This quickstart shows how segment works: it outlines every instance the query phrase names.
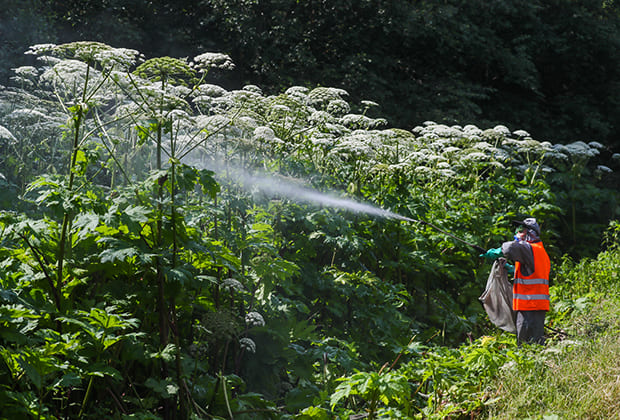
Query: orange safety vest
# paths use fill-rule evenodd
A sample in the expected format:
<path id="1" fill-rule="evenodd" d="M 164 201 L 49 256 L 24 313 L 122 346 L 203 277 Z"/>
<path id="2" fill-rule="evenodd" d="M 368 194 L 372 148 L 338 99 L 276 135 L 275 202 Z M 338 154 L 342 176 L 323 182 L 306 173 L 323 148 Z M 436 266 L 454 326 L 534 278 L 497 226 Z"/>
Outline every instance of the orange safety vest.
<path id="1" fill-rule="evenodd" d="M 548 311 L 550 307 L 549 302 L 549 284 L 550 260 L 541 242 L 531 243 L 534 259 L 534 271 L 531 275 L 527 276 L 522 275 L 520 268 L 520 262 L 515 262 L 515 277 L 513 285 L 513 310 L 519 311 L 543 310 Z"/>

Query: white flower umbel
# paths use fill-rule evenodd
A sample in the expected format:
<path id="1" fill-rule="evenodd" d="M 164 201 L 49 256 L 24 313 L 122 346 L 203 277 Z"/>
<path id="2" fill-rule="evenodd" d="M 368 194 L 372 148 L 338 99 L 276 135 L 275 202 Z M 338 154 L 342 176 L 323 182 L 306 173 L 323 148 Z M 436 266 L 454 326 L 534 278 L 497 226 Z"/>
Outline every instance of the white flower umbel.
<path id="1" fill-rule="evenodd" d="M 302 104 L 306 104 L 310 102 L 308 95 L 309 89 L 305 87 L 299 86 L 295 86 L 288 88 L 285 92 L 286 95 Z"/>
<path id="2" fill-rule="evenodd" d="M 245 321 L 247 325 L 252 326 L 256 326 L 260 327 L 265 326 L 265 322 L 263 316 L 259 313 L 255 311 L 250 311 L 252 312 L 247 313 L 245 317 Z"/>
<path id="3" fill-rule="evenodd" d="M 364 115 L 354 114 L 348 114 L 343 116 L 339 120 L 340 124 L 349 128 L 355 129 L 364 128 L 370 128 L 372 123 L 372 119 Z"/>
<path id="4" fill-rule="evenodd" d="M 197 87 L 195 91 L 197 96 L 201 95 L 205 95 L 211 97 L 220 97 L 226 95 L 228 91 L 222 87 L 218 85 L 210 84 L 202 84 Z"/>
<path id="5" fill-rule="evenodd" d="M 200 116 L 196 117 L 196 124 L 198 129 L 205 130 L 211 132 L 220 131 L 231 123 L 231 119 L 223 115 L 219 115 L 207 116 Z"/>
<path id="6" fill-rule="evenodd" d="M 21 77 L 32 79 L 30 78 L 36 78 L 38 75 L 38 71 L 35 67 L 31 66 L 23 66 L 16 68 L 12 69 L 15 74 Z"/>
<path id="7" fill-rule="evenodd" d="M 243 131 L 250 131 L 253 133 L 254 129 L 255 129 L 259 126 L 257 121 L 253 118 L 249 116 L 244 116 L 237 118 L 234 122 L 234 126 L 241 129 Z"/>
<path id="8" fill-rule="evenodd" d="M 245 290 L 245 288 L 241 282 L 233 278 L 226 278 L 228 279 L 224 279 L 220 285 L 220 288 L 226 290 L 231 291 L 235 291 L 239 292 Z"/>
<path id="9" fill-rule="evenodd" d="M 448 155 L 460 153 L 462 149 L 458 147 L 452 146 L 448 146 L 450 147 L 446 147 L 443 151 L 444 154 Z"/>
<path id="10" fill-rule="evenodd" d="M 463 132 L 468 133 L 477 134 L 479 134 L 483 131 L 475 125 L 471 124 L 470 124 L 463 126 Z"/>
<path id="11" fill-rule="evenodd" d="M 285 92 L 286 95 L 294 95 L 298 94 L 307 95 L 309 91 L 310 90 L 306 87 L 302 86 L 293 86 L 288 88 Z"/>
<path id="12" fill-rule="evenodd" d="M 8 141 L 9 143 L 16 142 L 17 140 L 10 131 L 6 128 L 0 125 L 0 140 Z"/>
<path id="13" fill-rule="evenodd" d="M 275 132 L 270 127 L 264 126 L 258 126 L 254 131 L 253 136 L 254 140 L 260 141 L 263 142 L 270 142 L 274 140 L 275 138 Z"/>
<path id="14" fill-rule="evenodd" d="M 328 112 L 326 111 L 315 111 L 309 116 L 308 121 L 313 124 L 321 124 L 335 121 L 335 117 Z"/>
<path id="15" fill-rule="evenodd" d="M 44 120 L 48 119 L 48 115 L 42 110 L 32 109 L 17 109 L 7 116 L 8 120 L 18 119 L 22 122 L 28 121 L 33 122 L 39 120 Z"/>
<path id="16" fill-rule="evenodd" d="M 243 90 L 234 90 L 230 92 L 230 94 L 234 100 L 245 102 L 246 101 L 259 100 L 263 98 L 261 94 L 250 90 L 245 90 L 241 89 Z"/>
<path id="17" fill-rule="evenodd" d="M 270 118 L 284 118 L 293 111 L 287 106 L 282 104 L 276 104 L 272 106 L 271 107 L 269 111 L 270 114 Z"/>
<path id="18" fill-rule="evenodd" d="M 336 116 L 340 116 L 346 114 L 350 111 L 350 107 L 348 103 L 341 99 L 330 100 L 327 106 L 327 111 L 331 114 Z"/>
<path id="19" fill-rule="evenodd" d="M 472 152 L 462 157 L 462 160 L 476 162 L 483 161 L 487 160 L 490 157 L 484 153 L 478 152 Z"/>
<path id="20" fill-rule="evenodd" d="M 56 46 L 56 44 L 49 43 L 45 43 L 43 44 L 37 44 L 29 47 L 29 48 L 25 53 L 25 54 L 30 55 L 37 55 L 46 54 L 53 51 Z"/>
<path id="21" fill-rule="evenodd" d="M 373 101 L 367 100 L 362 100 L 360 103 L 367 109 L 377 107 L 379 107 L 379 104 Z"/>
<path id="22" fill-rule="evenodd" d="M 98 52 L 94 55 L 95 60 L 99 62 L 104 68 L 113 68 L 117 70 L 125 70 L 127 71 L 137 63 L 140 56 L 139 52 L 137 50 L 122 48 L 112 48 L 108 49 L 105 49 Z"/>
<path id="23" fill-rule="evenodd" d="M 210 52 L 206 52 L 195 57 L 193 61 L 193 67 L 200 71 L 207 71 L 213 68 L 225 70 L 233 70 L 235 66 L 232 60 L 228 55 L 221 53 Z"/>
<path id="24" fill-rule="evenodd" d="M 256 346 L 255 342 L 251 339 L 247 337 L 244 337 L 239 339 L 239 343 L 241 348 L 252 353 L 256 353 Z"/>
<path id="25" fill-rule="evenodd" d="M 523 130 L 517 130 L 513 132 L 513 135 L 521 138 L 530 137 L 530 135 L 527 131 Z"/>
<path id="26" fill-rule="evenodd" d="M 483 142 L 479 142 L 473 145 L 473 148 L 483 151 L 495 151 L 496 148 L 492 145 L 486 142 L 482 141 Z"/>
<path id="27" fill-rule="evenodd" d="M 446 138 L 455 137 L 460 137 L 463 133 L 457 129 L 440 124 L 431 126 L 432 128 L 432 132 L 438 136 L 441 137 L 448 137 Z"/>
<path id="28" fill-rule="evenodd" d="M 511 133 L 509 129 L 506 126 L 502 125 L 498 125 L 494 127 L 493 130 L 500 134 L 501 134 L 505 136 L 509 136 Z"/>
<path id="29" fill-rule="evenodd" d="M 211 102 L 211 113 L 223 113 L 235 107 L 236 104 L 234 98 L 231 94 L 227 94 L 227 95 L 219 97 L 213 98 Z"/>
<path id="30" fill-rule="evenodd" d="M 332 151 L 332 153 L 355 157 L 360 157 L 365 156 L 370 157 L 374 156 L 372 144 L 372 137 L 366 134 L 356 133 L 343 137 L 337 144 Z"/>
<path id="31" fill-rule="evenodd" d="M 80 95 L 85 82 L 88 65 L 82 61 L 74 60 L 62 60 L 56 64 L 50 69 L 46 70 L 41 76 L 41 81 L 63 92 L 72 92 L 74 97 Z M 98 72 L 94 72 L 89 76 L 95 78 L 98 76 Z"/>
<path id="32" fill-rule="evenodd" d="M 414 135 L 418 136 L 423 134 L 424 128 L 423 126 L 416 126 L 411 130 Z"/>
<path id="33" fill-rule="evenodd" d="M 587 158 L 597 156 L 600 152 L 596 149 L 591 147 L 587 144 L 581 141 L 576 141 L 565 146 L 565 150 L 573 157 L 580 158 Z"/>
<path id="34" fill-rule="evenodd" d="M 434 172 L 432 168 L 425 166 L 419 166 L 415 168 L 415 170 L 416 174 L 421 175 L 430 175 Z"/>
<path id="35" fill-rule="evenodd" d="M 340 99 L 341 101 L 344 97 L 348 96 L 348 92 L 342 89 L 327 87 L 318 87 L 309 92 L 308 97 L 312 105 L 319 106 L 326 106 L 330 101 Z"/>
<path id="36" fill-rule="evenodd" d="M 241 89 L 243 90 L 255 93 L 261 95 L 263 95 L 263 92 L 261 88 L 255 85 L 246 85 Z"/>
<path id="37" fill-rule="evenodd" d="M 447 178 L 455 178 L 457 175 L 457 173 L 451 169 L 443 168 L 438 170 L 442 177 Z"/>
<path id="38" fill-rule="evenodd" d="M 43 56 L 39 56 L 35 59 L 39 62 L 42 63 L 45 68 L 48 68 L 56 64 L 62 60 L 59 58 L 48 55 L 41 55 Z"/>

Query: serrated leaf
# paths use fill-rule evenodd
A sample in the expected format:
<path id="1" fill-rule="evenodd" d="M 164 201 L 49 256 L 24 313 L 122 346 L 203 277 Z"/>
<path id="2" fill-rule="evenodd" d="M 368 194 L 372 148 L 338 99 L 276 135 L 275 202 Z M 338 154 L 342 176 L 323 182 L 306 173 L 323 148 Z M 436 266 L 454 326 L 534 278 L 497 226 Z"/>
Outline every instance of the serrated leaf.
<path id="1" fill-rule="evenodd" d="M 104 377 L 107 376 L 117 380 L 122 380 L 122 376 L 120 372 L 116 369 L 110 366 L 104 365 L 100 363 L 92 364 L 87 366 L 87 375 L 90 376 Z"/>
<path id="2" fill-rule="evenodd" d="M 151 358 L 160 359 L 164 360 L 166 362 L 170 362 L 174 360 L 176 355 L 177 349 L 175 345 L 170 343 L 162 350 L 158 352 L 148 354 Z"/>
<path id="3" fill-rule="evenodd" d="M 113 263 L 117 261 L 124 261 L 139 254 L 139 250 L 138 250 L 126 242 L 115 238 L 104 238 L 99 242 L 104 242 L 108 244 L 108 248 L 101 252 L 99 256 L 102 263 L 111 262 Z"/>
<path id="4" fill-rule="evenodd" d="M 151 213 L 151 210 L 146 207 L 142 206 L 129 206 L 122 212 L 128 216 L 131 221 L 139 223 L 145 223 L 149 221 Z"/>
<path id="5" fill-rule="evenodd" d="M 73 372 L 69 372 L 57 380 L 51 387 L 76 387 L 80 385 L 82 380 L 80 376 Z"/>
<path id="6" fill-rule="evenodd" d="M 165 398 L 169 398 L 177 393 L 179 388 L 169 377 L 163 380 L 157 380 L 153 378 L 148 378 L 144 384 L 146 386 L 150 388 L 155 392 L 159 394 Z"/>
<path id="7" fill-rule="evenodd" d="M 336 389 L 336 391 L 332 394 L 330 398 L 330 402 L 332 410 L 333 410 L 340 400 L 346 398 L 351 394 L 352 389 L 351 384 L 345 383 L 340 385 Z"/>

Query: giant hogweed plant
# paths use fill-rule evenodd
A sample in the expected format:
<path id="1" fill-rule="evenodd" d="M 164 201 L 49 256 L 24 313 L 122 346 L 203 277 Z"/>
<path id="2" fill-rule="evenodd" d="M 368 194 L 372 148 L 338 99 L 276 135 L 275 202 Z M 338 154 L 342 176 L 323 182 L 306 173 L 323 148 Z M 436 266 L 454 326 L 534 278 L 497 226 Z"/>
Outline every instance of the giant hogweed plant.
<path id="1" fill-rule="evenodd" d="M 102 226 L 100 219 L 102 209 L 84 206 L 85 198 L 102 200 L 93 193 L 87 171 L 88 165 L 94 163 L 94 157 L 86 158 L 91 144 L 106 149 L 116 165 L 120 162 L 109 145 L 115 143 L 105 126 L 135 118 L 131 115 L 104 121 L 97 107 L 104 105 L 115 108 L 116 92 L 125 89 L 112 74 L 113 65 L 99 72 L 96 65 L 119 53 L 108 47 L 95 43 L 77 43 L 60 46 L 44 46 L 36 49 L 60 57 L 69 54 L 69 58 L 61 59 L 43 73 L 43 77 L 51 73 L 50 95 L 57 98 L 61 106 L 69 116 L 66 135 L 71 141 L 67 178 L 58 180 L 42 178 L 32 184 L 31 193 L 38 193 L 37 203 L 59 209 L 62 220 L 59 225 L 43 221 L 48 230 L 58 226 L 59 234 L 32 236 L 24 229 L 16 232 L 17 237 L 27 244 L 35 262 L 48 281 L 50 299 L 55 303 L 57 313 L 61 315 L 67 312 L 65 302 L 69 282 L 81 282 L 73 276 L 82 277 L 81 283 L 87 283 L 85 276 L 98 274 L 85 269 L 69 257 L 76 254 L 81 243 L 87 243 L 92 248 L 95 242 L 118 245 L 114 240 L 113 230 L 94 241 L 79 241 L 96 232 L 96 228 Z M 153 224 L 149 225 L 148 209 L 135 206 L 121 210 L 138 220 L 132 227 L 140 227 L 134 237 L 145 241 L 156 261 L 156 276 L 159 281 L 158 306 L 157 311 L 160 315 L 160 342 L 165 347 L 168 343 L 168 323 L 176 324 L 173 292 L 163 290 L 163 279 L 173 284 L 184 274 L 180 262 L 180 248 L 177 230 L 180 221 L 175 216 L 176 206 L 177 172 L 183 178 L 184 188 L 198 180 L 211 196 L 216 192 L 215 185 L 208 172 L 202 172 L 198 178 L 196 172 L 176 167 L 175 141 L 179 138 L 172 132 L 174 120 L 166 115 L 155 124 L 157 164 L 155 175 L 149 178 L 155 180 L 157 209 Z M 112 247 L 100 254 L 102 263 L 133 257 L 137 248 L 121 248 Z M 162 129 L 165 125 L 169 129 L 171 149 L 169 156 L 174 163 L 164 170 L 161 160 L 162 144 Z M 171 211 L 168 225 L 172 227 L 172 237 L 163 244 L 164 215 L 163 210 L 165 204 Z M 167 79 L 163 78 L 158 104 L 160 111 L 164 106 Z M 79 415 L 82 415 L 92 387 L 91 376 Z M 183 413 L 187 398 L 184 392 L 188 387 L 179 387 L 181 394 L 180 409 Z M 177 383 L 181 382 L 180 358 L 176 357 Z M 153 202 L 152 197 L 145 200 L 137 194 L 139 204 Z M 140 94 L 143 99 L 149 90 L 143 85 Z M 164 269 L 158 258 L 167 258 L 167 265 Z M 166 201 L 163 192 L 165 187 L 171 199 Z M 49 238 L 49 242 L 41 246 L 41 238 Z M 89 141 L 96 135 L 100 138 L 100 142 Z M 111 96 L 105 88 L 116 88 Z M 139 82 L 130 83 L 140 91 Z M 58 331 L 62 331 L 62 323 L 57 323 Z M 128 229 L 117 232 L 131 233 Z M 142 106 L 150 105 L 146 99 Z M 175 67 L 169 63 L 163 63 L 169 67 Z M 52 264 L 56 266 L 54 270 L 49 269 Z M 73 266 L 64 266 L 69 261 Z M 144 275 L 149 276 L 148 268 Z M 150 232 L 144 230 L 150 226 Z"/>
<path id="2" fill-rule="evenodd" d="M 25 132 L 16 116 L 28 109 L 53 109 L 56 120 L 47 119 L 51 129 L 28 132 L 53 138 L 70 166 L 52 166 L 57 175 L 40 177 L 28 189 L 33 205 L 50 210 L 44 218 L 3 214 L 3 307 L 8 315 L 4 318 L 3 359 L 19 389 L 4 381 L 2 391 L 17 414 L 35 417 L 143 412 L 163 416 L 279 416 L 275 404 L 242 388 L 264 391 L 293 413 L 319 400 L 318 413 L 340 409 L 343 398 L 352 398 L 343 410 L 369 409 L 374 415 L 389 406 L 405 412 L 441 412 L 451 381 L 436 382 L 443 363 L 439 358 L 430 376 L 420 378 L 414 405 L 405 398 L 407 374 L 360 374 L 344 381 L 351 387 L 337 389 L 337 378 L 391 356 L 384 343 L 401 343 L 413 331 L 424 341 L 441 325 L 445 335 L 459 336 L 474 327 L 479 309 L 473 306 L 481 286 L 474 273 L 484 271 L 465 248 L 427 227 L 388 222 L 293 203 L 285 197 L 250 190 L 252 174 L 305 178 L 315 188 L 343 191 L 414 218 L 429 220 L 473 242 L 489 245 L 504 238 L 510 219 L 530 213 L 552 227 L 563 214 L 555 202 L 560 183 L 550 183 L 550 175 L 568 174 L 560 163 L 577 157 L 578 148 L 589 155 L 571 170 L 590 170 L 600 146 L 595 143 L 569 147 L 534 140 L 525 132 L 498 126 L 490 130 L 426 123 L 410 131 L 385 127 L 386 120 L 367 116 L 368 101 L 355 111 L 343 89 L 293 87 L 276 96 L 266 96 L 256 85 L 230 91 L 208 83 L 208 69 L 232 65 L 225 55 L 208 53 L 190 60 L 162 57 L 140 62 L 138 52 L 92 43 L 37 46 L 30 50 L 42 55 L 42 68 L 17 72 L 40 88 L 32 95 L 12 90 L 10 107 L 3 100 L 0 118 L 2 147 L 16 149 Z M 90 333 L 83 320 L 93 307 L 126 320 L 123 339 L 105 344 L 108 335 L 120 330 Z M 62 336 L 67 344 L 48 351 L 46 345 Z M 15 163 L 5 159 L 0 172 L 15 171 Z M 355 329 L 360 322 L 374 331 L 369 335 Z M 65 379 L 61 368 L 68 364 L 75 367 Z M 89 371 L 84 361 L 97 361 Z M 58 126 L 60 114 L 68 124 Z M 398 391 L 387 392 L 392 381 Z"/>

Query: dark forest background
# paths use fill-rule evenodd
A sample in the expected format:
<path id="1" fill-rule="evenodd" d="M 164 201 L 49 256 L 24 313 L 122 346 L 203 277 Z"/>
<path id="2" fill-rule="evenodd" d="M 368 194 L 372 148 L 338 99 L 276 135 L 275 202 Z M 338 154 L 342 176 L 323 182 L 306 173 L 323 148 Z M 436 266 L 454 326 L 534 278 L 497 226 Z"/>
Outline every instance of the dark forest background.
<path id="1" fill-rule="evenodd" d="M 139 50 L 148 58 L 156 56 L 190 57 L 206 51 L 223 52 L 233 57 L 237 69 L 216 82 L 233 87 L 248 83 L 257 84 L 267 93 L 278 93 L 281 88 L 293 85 L 340 87 L 350 92 L 352 102 L 364 99 L 379 102 L 381 115 L 388 117 L 391 125 L 409 129 L 426 120 L 449 124 L 507 125 L 512 129 L 525 129 L 536 139 L 558 142 L 597 141 L 607 145 L 609 154 L 619 149 L 620 105 L 620 6 L 612 0 L 484 0 L 413 1 L 409 0 L 177 0 L 173 1 L 115 0 L 2 0 L 0 10 L 0 84 L 8 84 L 11 68 L 28 63 L 23 53 L 31 44 L 91 40 Z"/>

